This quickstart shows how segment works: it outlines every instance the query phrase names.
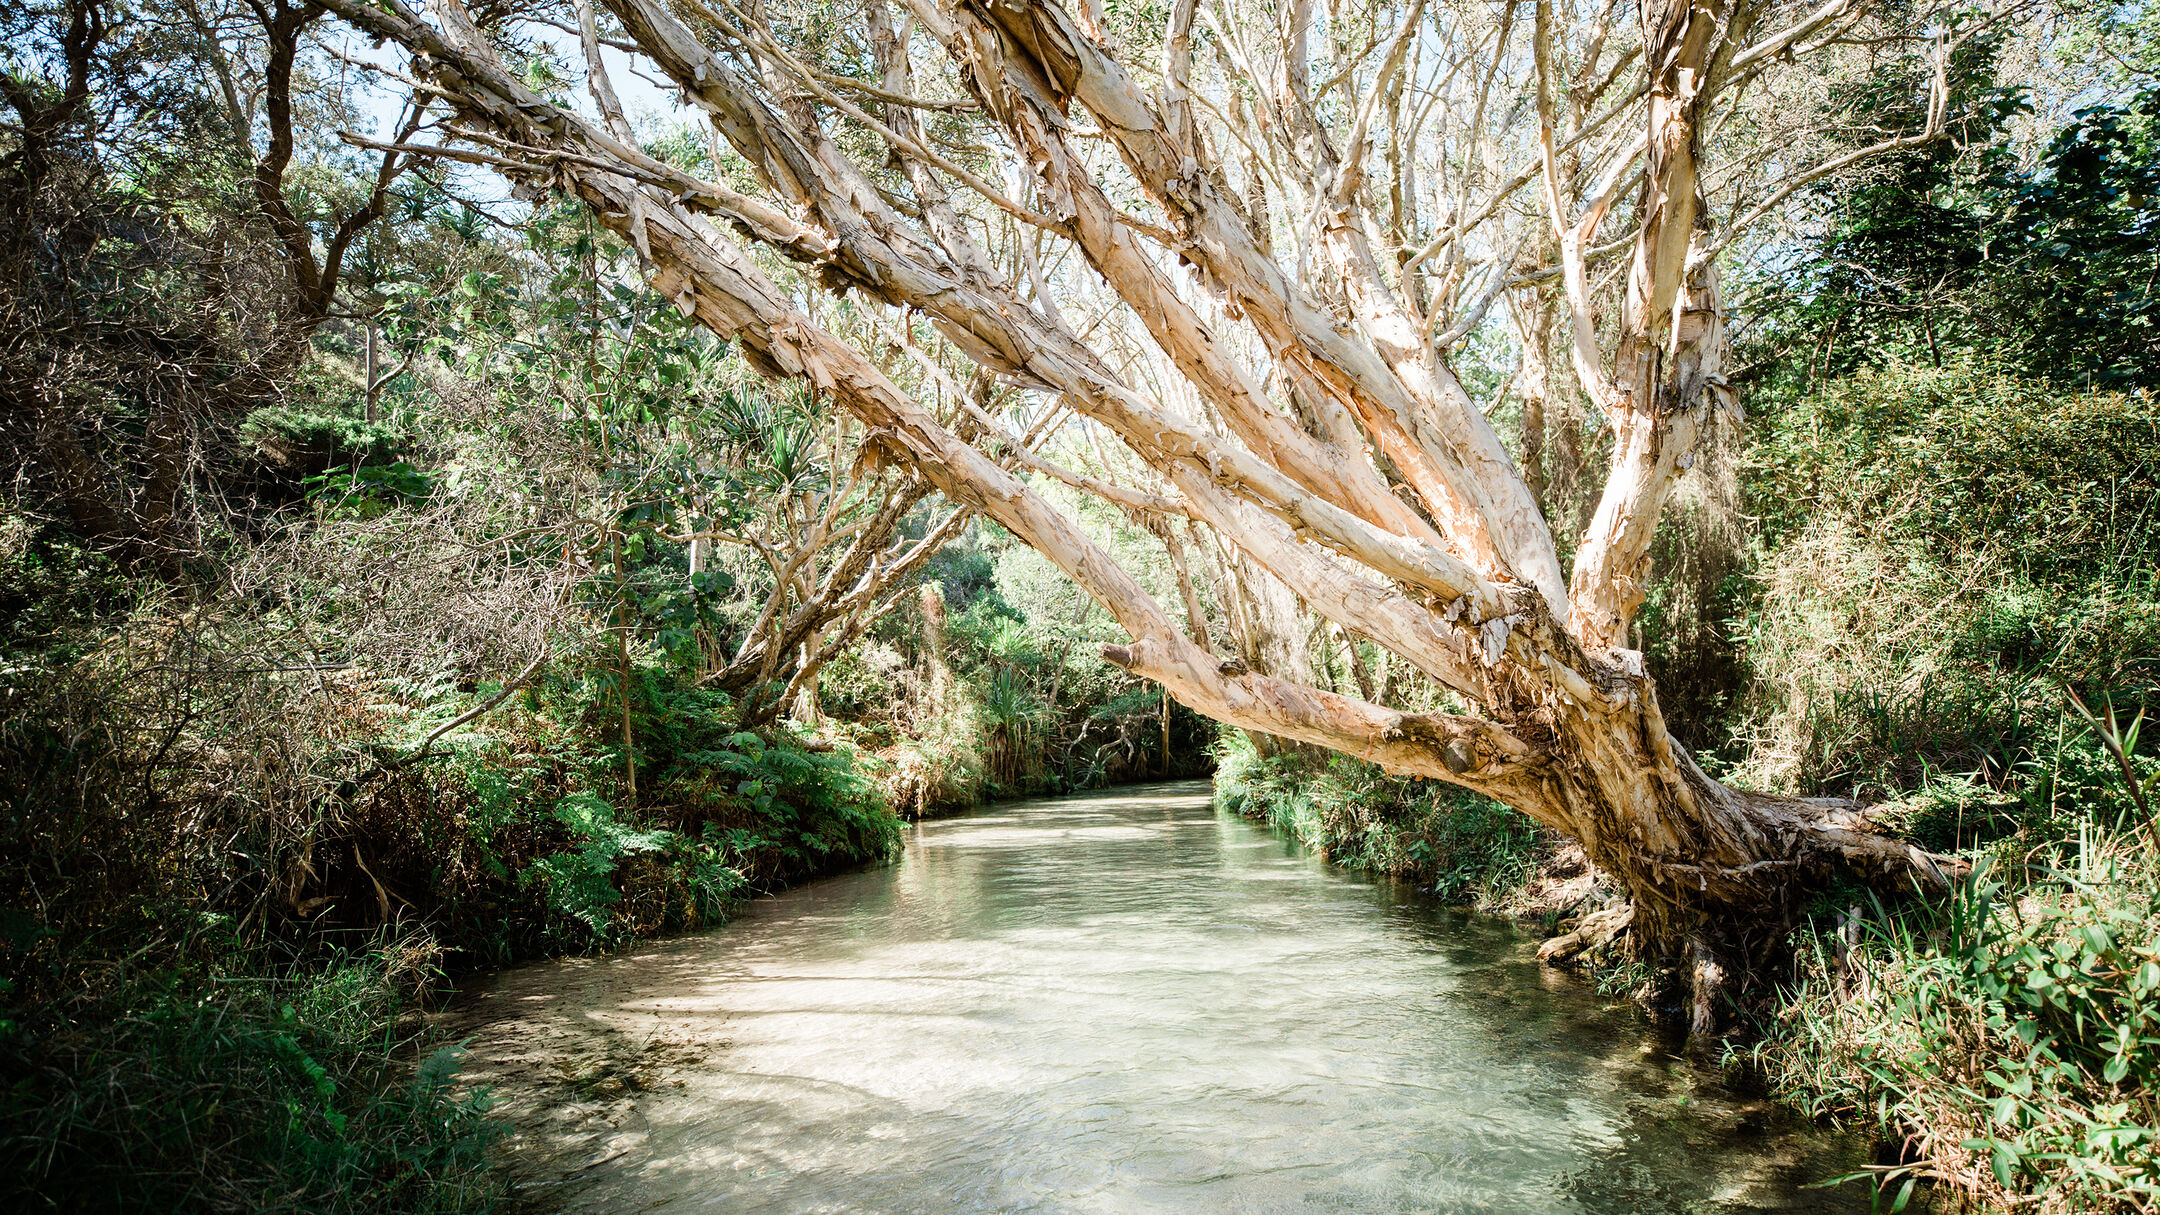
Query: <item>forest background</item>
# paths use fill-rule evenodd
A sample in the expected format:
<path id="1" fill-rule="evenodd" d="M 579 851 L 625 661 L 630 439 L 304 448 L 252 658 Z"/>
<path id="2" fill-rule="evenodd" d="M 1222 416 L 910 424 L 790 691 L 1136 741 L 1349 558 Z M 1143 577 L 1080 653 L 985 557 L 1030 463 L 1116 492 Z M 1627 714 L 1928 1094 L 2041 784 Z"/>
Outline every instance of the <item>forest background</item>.
<path id="1" fill-rule="evenodd" d="M 406 144 L 423 121 L 353 65 L 368 48 L 315 7 L 186 0 L 172 10 L 72 0 L 9 9 L 0 150 L 0 1196 L 50 1209 L 469 1210 L 501 1200 L 484 1100 L 455 1085 L 456 1057 L 412 1016 L 455 973 L 717 922 L 742 898 L 895 853 L 903 820 L 1003 797 L 1214 771 L 1226 805 L 1273 821 L 1335 858 L 1564 928 L 1613 898 L 1555 838 L 1498 802 L 1205 721 L 1099 655 L 1126 636 L 1034 550 L 938 496 L 811 390 L 769 379 L 647 287 L 634 251 L 569 199 L 507 197 L 486 173 L 340 139 Z M 1889 1194 L 1919 1177 L 1983 1199 L 2108 1209 L 2160 1187 L 2160 863 L 2147 846 L 2155 748 L 2138 727 L 2160 691 L 2160 335 L 2160 80 L 2138 8 L 2016 8 L 1952 61 L 1946 134 L 1807 187 L 1728 259 L 1747 430 L 1722 436 L 1689 473 L 1659 542 L 1640 638 L 1677 732 L 1715 776 L 1764 791 L 1861 796 L 1920 845 L 1978 862 L 1954 899 L 1895 907 L 1848 888 L 1825 895 L 1734 1012 L 1729 1058 L 1813 1112 L 1877 1124 L 1890 1142 Z M 1030 453 L 1113 485 L 1146 478 L 1085 423 L 1028 405 L 987 376 L 935 380 L 940 414 L 1018 435 L 1008 459 L 1221 650 L 1392 706 L 1440 706 L 1446 692 L 1375 646 L 1301 610 L 1212 534 L 1120 510 L 1037 470 Z M 1493 413 L 1561 534 L 1580 530 L 1611 434 L 1565 379 L 1527 410 L 1525 290 L 1466 337 L 1459 370 L 1500 390 Z M 1921 78 L 1832 79 L 1825 105 L 1870 116 L 1855 142 L 1928 127 Z M 519 65 L 533 88 L 574 98 L 582 78 L 567 7 Z M 719 155 L 698 132 L 646 115 L 646 151 L 695 168 Z M 1616 956 L 1597 980 L 1663 1002 L 1667 976 Z M 913 322 L 872 335 L 892 363 L 936 366 Z M 879 318 L 809 294 L 824 323 L 868 331 Z"/>

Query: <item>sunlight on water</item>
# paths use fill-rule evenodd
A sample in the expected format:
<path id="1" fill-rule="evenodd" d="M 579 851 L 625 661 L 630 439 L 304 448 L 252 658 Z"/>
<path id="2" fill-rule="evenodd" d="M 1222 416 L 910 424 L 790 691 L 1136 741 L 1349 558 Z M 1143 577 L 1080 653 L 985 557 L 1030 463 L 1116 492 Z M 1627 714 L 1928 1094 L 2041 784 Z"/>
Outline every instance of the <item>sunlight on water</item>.
<path id="1" fill-rule="evenodd" d="M 1866 1210 L 1860 1194 L 1800 1187 L 1850 1170 L 1859 1148 L 1726 1092 L 1633 1012 L 1534 962 L 1534 941 L 1511 928 L 1333 871 L 1262 829 L 1211 810 L 1206 785 L 1194 783 L 1014 805 L 916 828 L 898 865 L 831 879 L 758 903 L 728 927 L 607 958 L 566 960 L 510 971 L 470 990 L 448 1016 L 454 1033 L 473 1038 L 472 1078 L 494 1086 L 521 1130 L 516 1146 L 527 1193 L 558 1209 L 762 1212 L 1785 1211 Z"/>

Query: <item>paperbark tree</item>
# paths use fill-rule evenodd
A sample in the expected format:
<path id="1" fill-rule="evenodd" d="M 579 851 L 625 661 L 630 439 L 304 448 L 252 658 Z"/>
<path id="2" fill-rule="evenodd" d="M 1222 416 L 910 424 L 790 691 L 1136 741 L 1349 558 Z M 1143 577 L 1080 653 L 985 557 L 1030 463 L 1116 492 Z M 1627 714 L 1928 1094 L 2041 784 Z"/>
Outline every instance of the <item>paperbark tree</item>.
<path id="1" fill-rule="evenodd" d="M 911 475 L 880 470 L 860 461 L 843 475 L 827 467 L 795 483 L 795 477 L 752 503 L 710 504 L 705 521 L 692 534 L 753 551 L 772 581 L 761 610 L 746 630 L 733 655 L 705 678 L 738 698 L 741 724 L 752 727 L 767 725 L 783 710 L 810 724 L 818 720 L 817 684 L 825 666 L 903 601 L 910 577 L 967 523 L 965 510 L 949 509 L 912 539 L 903 534 L 903 523 L 928 493 L 928 486 Z"/>
<path id="2" fill-rule="evenodd" d="M 1811 178 L 1939 130 L 1828 150 L 1778 123 L 1821 111 L 1800 61 L 1856 53 L 1940 62 L 1948 41 L 1908 7 L 1880 16 L 1854 0 L 1796 10 L 1782 0 L 1644 0 L 1633 23 L 1615 2 L 1577 10 L 1558 0 L 1441 10 L 1420 0 L 1316 11 L 1304 0 L 1265 10 L 1173 0 L 1155 58 L 1120 49 L 1151 35 L 1041 0 L 867 0 L 860 36 L 792 25 L 755 0 L 580 0 L 576 12 L 596 118 L 538 93 L 504 65 L 521 18 L 494 5 L 486 30 L 459 0 L 437 0 L 426 18 L 395 0 L 324 0 L 354 26 L 412 52 L 412 74 L 457 115 L 440 154 L 497 167 L 522 189 L 571 192 L 639 249 L 658 289 L 772 375 L 805 379 L 954 502 L 985 514 L 1045 555 L 1114 615 L 1131 640 L 1104 655 L 1216 720 L 1460 785 L 1506 802 L 1572 837 L 1630 894 L 1630 906 L 1552 944 L 1559 954 L 1627 933 L 1689 963 L 1706 1027 L 1735 927 L 1773 918 L 1835 871 L 1886 884 L 1942 885 L 1937 861 L 1871 831 L 1852 802 L 1765 796 L 1710 779 L 1672 737 L 1630 634 L 1660 508 L 1719 411 L 1731 414 L 1717 251 Z M 1052 480 L 1134 512 L 1195 523 L 1318 615 L 1435 681 L 1461 711 L 1409 712 L 1212 651 L 1040 490 Z M 1533 489 L 1452 361 L 1502 291 L 1557 283 L 1575 378 L 1613 433 L 1607 484 L 1569 569 Z M 1116 483 L 1022 452 L 992 417 L 926 408 L 934 384 L 812 317 L 796 296 L 805 284 L 851 297 L 851 308 L 921 317 L 985 374 L 1046 395 L 1121 442 L 1153 476 Z M 637 146 L 607 77 L 604 41 L 642 59 L 715 133 L 711 160 L 695 173 Z"/>

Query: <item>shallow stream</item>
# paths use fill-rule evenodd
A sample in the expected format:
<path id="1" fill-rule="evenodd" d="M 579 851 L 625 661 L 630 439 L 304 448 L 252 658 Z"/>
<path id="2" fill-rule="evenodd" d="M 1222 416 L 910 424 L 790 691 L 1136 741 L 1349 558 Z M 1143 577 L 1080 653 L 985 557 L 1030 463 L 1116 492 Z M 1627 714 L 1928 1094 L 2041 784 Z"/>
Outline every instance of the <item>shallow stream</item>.
<path id="1" fill-rule="evenodd" d="M 784 1212 L 1706 1212 L 1867 1210 L 1863 1193 L 1804 1186 L 1852 1170 L 1862 1148 L 1727 1091 L 1634 1010 L 1534 961 L 1535 940 L 1509 925 L 1449 910 L 1398 885 L 1345 876 L 1262 828 L 1213 810 L 1203 782 L 1004 805 L 911 829 L 904 860 L 762 899 L 725 927 L 600 958 L 562 960 L 503 972 L 467 990 L 446 1016 L 474 1050 L 467 1075 L 494 1088 L 520 1132 L 513 1146 L 526 1195 L 553 1210 Z"/>

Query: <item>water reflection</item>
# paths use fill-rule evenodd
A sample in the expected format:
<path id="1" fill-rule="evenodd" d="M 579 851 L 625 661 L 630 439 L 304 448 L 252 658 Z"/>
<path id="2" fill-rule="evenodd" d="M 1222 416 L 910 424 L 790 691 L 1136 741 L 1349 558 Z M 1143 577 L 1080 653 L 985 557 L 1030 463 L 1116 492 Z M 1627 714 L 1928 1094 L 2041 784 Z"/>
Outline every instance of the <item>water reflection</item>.
<path id="1" fill-rule="evenodd" d="M 756 905 L 729 927 L 604 959 L 571 960 L 512 971 L 472 990 L 452 1012 L 453 1029 L 474 1038 L 473 1076 L 494 1085 L 521 1126 L 519 1172 L 545 1204 L 564 1209 L 776 1212 L 1749 1211 L 1866 1209 L 1860 1197 L 1800 1185 L 1845 1171 L 1855 1148 L 1722 1091 L 1631 1011 L 1537 966 L 1530 941 L 1511 929 L 1334 872 L 1260 828 L 1213 813 L 1199 783 L 1017 805 L 916 829 L 901 864 L 817 883 Z"/>

